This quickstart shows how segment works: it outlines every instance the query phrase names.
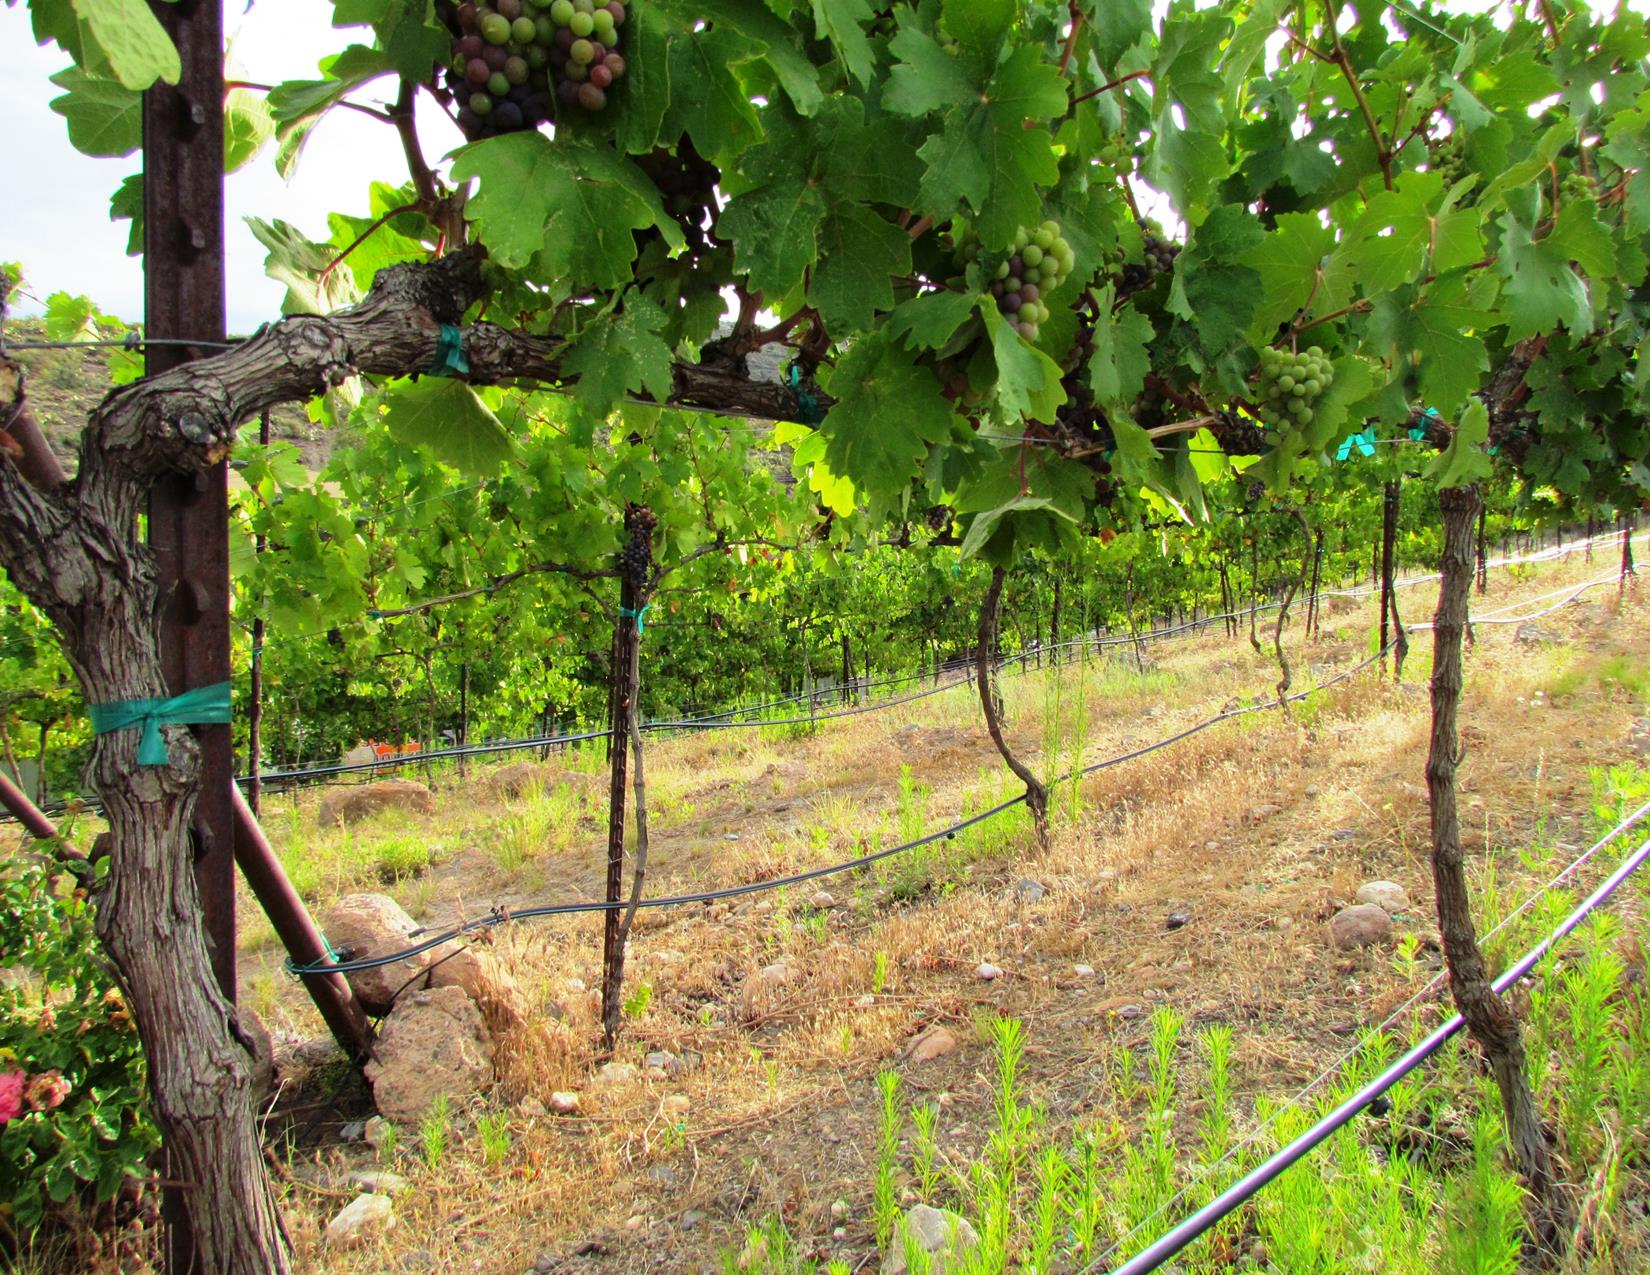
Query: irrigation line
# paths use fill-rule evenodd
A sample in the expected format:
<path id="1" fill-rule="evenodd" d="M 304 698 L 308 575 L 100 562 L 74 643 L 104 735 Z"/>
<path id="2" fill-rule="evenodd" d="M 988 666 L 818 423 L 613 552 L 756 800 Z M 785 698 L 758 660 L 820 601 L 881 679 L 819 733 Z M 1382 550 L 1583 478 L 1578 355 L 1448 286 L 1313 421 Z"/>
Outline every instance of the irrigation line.
<path id="1" fill-rule="evenodd" d="M 1579 871 L 1607 846 L 1650 814 L 1650 802 L 1646 802 L 1611 829 L 1545 884 L 1531 892 L 1521 903 L 1479 938 L 1486 943 Z M 1234 1145 L 1204 1172 L 1205 1179 L 1254 1145 L 1286 1112 L 1299 1108 L 1309 1096 L 1322 1087 L 1367 1047 L 1361 1043 L 1351 1047 L 1331 1062 L 1313 1079 Z M 1086 1270 L 1094 1270 L 1125 1243 L 1183 1201 L 1191 1188 L 1189 1183 L 1117 1239 Z M 1368 1035 L 1374 1035 L 1385 1031 L 1447 981 L 1447 972 L 1440 971 L 1388 1014 Z"/>
<path id="2" fill-rule="evenodd" d="M 904 852 L 944 840 L 1026 802 L 1024 793 L 948 826 L 902 844 L 869 853 L 850 860 L 781 877 L 693 894 L 642 899 L 636 906 L 657 908 L 707 903 L 787 887 L 862 868 Z M 411 947 L 374 957 L 287 967 L 296 976 L 354 972 L 395 964 L 473 932 L 517 920 L 619 910 L 630 906 L 629 901 L 594 900 L 521 909 L 494 908 L 487 916 L 460 923 Z M 1274 700 L 1217 714 L 1156 742 L 1067 772 L 1050 783 L 1050 787 L 1133 760 L 1177 743 L 1222 722 L 1276 707 L 1283 701 Z M 1387 653 L 1385 649 L 1315 686 L 1286 697 L 1287 702 L 1299 702 L 1370 667 Z"/>
<path id="3" fill-rule="evenodd" d="M 1111 1271 L 1111 1275 L 1143 1275 L 1157 1269 L 1330 1137 L 1417 1068 L 1466 1025 L 1463 1017 L 1457 1013 L 1293 1140 L 1141 1252 Z M 1650 839 L 1644 841 L 1584 900 L 1559 925 L 1491 983 L 1497 994 L 1517 983 L 1619 888 L 1650 856 Z M 1646 813 L 1644 806 L 1606 839 L 1610 839 Z M 1084 1270 L 1096 1272 L 1120 1241 Z"/>

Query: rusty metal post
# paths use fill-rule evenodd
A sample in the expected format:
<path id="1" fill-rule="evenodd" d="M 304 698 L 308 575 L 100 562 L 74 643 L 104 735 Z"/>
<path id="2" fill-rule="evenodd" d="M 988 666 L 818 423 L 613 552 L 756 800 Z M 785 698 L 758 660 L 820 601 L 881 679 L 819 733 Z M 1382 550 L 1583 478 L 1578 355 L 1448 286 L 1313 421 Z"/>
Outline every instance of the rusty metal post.
<path id="1" fill-rule="evenodd" d="M 325 943 L 265 837 L 247 801 L 237 789 L 232 789 L 235 857 L 248 884 L 265 911 L 295 964 L 304 965 L 330 960 Z M 306 975 L 302 980 L 335 1038 L 348 1055 L 359 1064 L 369 1057 L 374 1037 L 366 1015 L 342 974 Z"/>
<path id="2" fill-rule="evenodd" d="M 212 351 L 226 336 L 223 254 L 222 20 L 219 0 L 152 1 L 153 10 L 178 47 L 183 66 L 179 85 L 156 84 L 143 99 L 145 303 L 146 336 L 171 341 L 200 341 L 203 346 L 159 345 L 148 347 L 146 370 L 154 375 Z M 159 570 L 164 610 L 159 652 L 172 694 L 228 680 L 230 676 L 227 463 L 195 476 L 175 475 L 157 481 L 149 503 L 149 537 Z M 224 995 L 235 997 L 234 882 L 231 727 L 218 725 L 195 728 L 202 752 L 201 784 L 192 826 L 203 916 L 212 962 Z"/>
<path id="3" fill-rule="evenodd" d="M 145 300 L 145 335 L 163 340 L 202 342 L 202 346 L 154 345 L 147 350 L 146 372 L 155 375 L 208 352 L 226 336 L 223 248 L 223 48 L 221 0 L 150 0 L 152 10 L 177 47 L 182 66 L 178 85 L 157 84 L 144 93 L 142 108 Z M 150 495 L 148 529 L 161 589 L 160 657 L 171 694 L 226 681 L 230 676 L 227 463 L 195 476 L 171 475 L 157 481 Z M 191 827 L 203 923 L 213 967 L 224 995 L 233 1002 L 236 990 L 231 726 L 194 727 L 202 755 L 200 787 Z M 169 1188 L 164 1199 L 166 1266 L 171 1275 L 192 1275 L 199 1270 L 194 1237 L 178 1188 Z"/>

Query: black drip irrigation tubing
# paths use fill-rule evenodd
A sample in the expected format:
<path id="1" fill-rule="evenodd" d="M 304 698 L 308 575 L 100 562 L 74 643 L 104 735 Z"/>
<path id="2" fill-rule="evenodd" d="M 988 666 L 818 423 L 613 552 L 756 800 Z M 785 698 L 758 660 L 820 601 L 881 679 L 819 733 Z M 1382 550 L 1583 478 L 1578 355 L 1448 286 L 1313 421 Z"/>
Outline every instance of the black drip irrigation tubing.
<path id="1" fill-rule="evenodd" d="M 309 786 L 305 781 L 384 771 L 436 761 L 485 756 L 608 738 L 610 731 L 598 730 L 411 753 L 387 759 L 263 773 L 260 784 Z M 640 724 L 644 732 L 726 729 L 811 724 L 888 709 L 973 683 L 971 674 L 915 694 L 829 712 L 786 718 L 736 722 L 723 719 L 774 708 L 832 692 L 809 692 L 710 714 Z M 1028 672 L 1030 659 L 1045 652 L 1070 649 L 1095 650 L 1158 641 L 1201 629 L 1226 619 L 1240 619 L 1252 612 L 1274 611 L 1282 604 L 1272 601 L 1258 606 L 1210 615 L 1129 636 L 1081 637 L 1021 652 L 1000 661 L 995 667 L 1000 673 L 1018 663 Z M 1485 566 L 1498 567 L 1551 560 L 1601 541 L 1619 539 L 1619 530 L 1564 544 L 1528 555 L 1490 560 Z M 1502 624 L 1537 618 L 1557 610 L 1600 581 L 1585 585 L 1560 604 L 1532 616 L 1498 620 L 1493 612 L 1471 623 Z M 860 683 L 862 688 L 900 685 L 932 676 L 925 671 Z M 1375 593 L 1379 586 L 1367 585 L 1320 591 L 1315 597 L 1358 597 Z M 1394 587 L 1407 587 L 1439 578 L 1436 573 L 1398 579 Z M 62 815 L 71 803 L 57 802 L 41 807 L 44 814 Z M 72 802 L 82 812 L 97 813 L 102 807 L 95 801 Z M 1430 623 L 1406 626 L 1412 632 L 1428 630 Z M 0 814 L 0 824 L 16 821 L 10 814 Z M 235 782 L 249 785 L 252 776 L 242 775 Z"/>
<path id="2" fill-rule="evenodd" d="M 1466 1025 L 1463 1016 L 1455 1014 L 1305 1131 L 1143 1250 L 1110 1271 L 1110 1275 L 1142 1275 L 1158 1269 L 1346 1125 L 1439 1050 Z M 1584 900 L 1557 927 L 1494 980 L 1491 987 L 1500 994 L 1518 982 L 1598 908 L 1650 857 L 1650 839 L 1645 840 Z M 1646 805 L 1605 839 L 1611 840 L 1650 811 Z M 1101 1270 L 1101 1265 L 1119 1245 L 1115 1244 L 1099 1260 L 1084 1269 L 1084 1274 Z"/>
<path id="3" fill-rule="evenodd" d="M 1024 803 L 1027 796 L 1023 793 L 951 825 L 908 842 L 869 853 L 850 860 L 786 876 L 694 894 L 642 899 L 637 907 L 654 908 L 701 904 L 787 887 L 862 868 L 904 852 L 944 840 Z M 407 948 L 379 956 L 298 966 L 288 962 L 287 971 L 299 977 L 354 972 L 395 964 L 479 930 L 492 928 L 510 921 L 623 910 L 631 905 L 625 899 L 613 902 L 592 900 L 519 909 L 494 908 L 488 915 L 459 924 Z M 1222 722 L 1305 699 L 1340 682 L 1373 665 L 1390 650 L 1390 646 L 1313 687 L 1276 700 L 1222 712 L 1163 739 L 1068 772 L 1048 782 L 1051 788 L 1169 747 Z"/>

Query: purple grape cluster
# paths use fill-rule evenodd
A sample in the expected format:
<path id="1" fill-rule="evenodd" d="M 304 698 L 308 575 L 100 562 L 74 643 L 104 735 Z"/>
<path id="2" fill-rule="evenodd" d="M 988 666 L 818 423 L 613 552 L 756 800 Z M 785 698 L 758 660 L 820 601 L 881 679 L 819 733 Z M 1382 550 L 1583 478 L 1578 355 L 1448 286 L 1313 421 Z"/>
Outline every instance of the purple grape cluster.
<path id="1" fill-rule="evenodd" d="M 624 521 L 627 539 L 620 555 L 620 569 L 638 592 L 645 591 L 650 576 L 652 561 L 651 535 L 657 524 L 657 517 L 648 506 L 631 503 L 626 506 Z"/>
<path id="2" fill-rule="evenodd" d="M 1041 324 L 1051 316 L 1044 297 L 1063 283 L 1075 265 L 1074 252 L 1062 235 L 1057 221 L 1047 220 L 1035 227 L 1019 229 L 1005 259 L 999 261 L 991 275 L 989 290 L 1003 316 L 1011 322 L 1027 341 L 1037 341 Z M 973 261 L 981 255 L 981 244 L 970 227 L 959 244 L 959 254 L 963 262 Z"/>
<path id="3" fill-rule="evenodd" d="M 605 108 L 608 90 L 625 72 L 624 58 L 617 52 L 618 30 L 627 16 L 622 0 L 597 5 L 596 0 L 489 0 L 452 4 L 442 0 L 441 17 L 453 35 L 451 63 L 442 70 L 445 83 L 458 108 L 457 122 L 470 140 L 533 128 L 555 118 L 558 104 L 595 112 Z"/>

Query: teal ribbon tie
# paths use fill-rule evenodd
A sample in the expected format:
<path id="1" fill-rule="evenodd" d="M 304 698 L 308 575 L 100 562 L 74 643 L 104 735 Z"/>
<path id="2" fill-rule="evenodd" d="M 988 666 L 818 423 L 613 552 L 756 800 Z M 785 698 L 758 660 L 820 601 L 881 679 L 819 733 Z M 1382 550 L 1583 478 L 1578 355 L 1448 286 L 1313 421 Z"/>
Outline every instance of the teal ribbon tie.
<path id="1" fill-rule="evenodd" d="M 619 613 L 622 618 L 634 618 L 636 622 L 636 629 L 639 636 L 645 632 L 645 617 L 653 604 L 649 602 L 638 610 L 630 608 L 621 607 Z"/>
<path id="2" fill-rule="evenodd" d="M 94 734 L 101 735 L 128 729 L 137 729 L 142 732 L 137 757 L 138 764 L 144 766 L 165 766 L 169 760 L 168 748 L 159 728 L 164 725 L 193 725 L 228 724 L 231 720 L 231 684 L 227 681 L 185 692 L 172 698 L 122 701 L 88 706 Z"/>
<path id="3" fill-rule="evenodd" d="M 461 329 L 451 324 L 441 324 L 435 359 L 429 370 L 431 375 L 446 376 L 467 376 L 471 370 L 463 348 L 463 334 Z"/>
<path id="4" fill-rule="evenodd" d="M 793 361 L 789 366 L 788 386 L 797 405 L 797 419 L 799 423 L 811 426 L 817 426 L 823 421 L 825 414 L 816 395 L 802 383 L 799 366 Z"/>

